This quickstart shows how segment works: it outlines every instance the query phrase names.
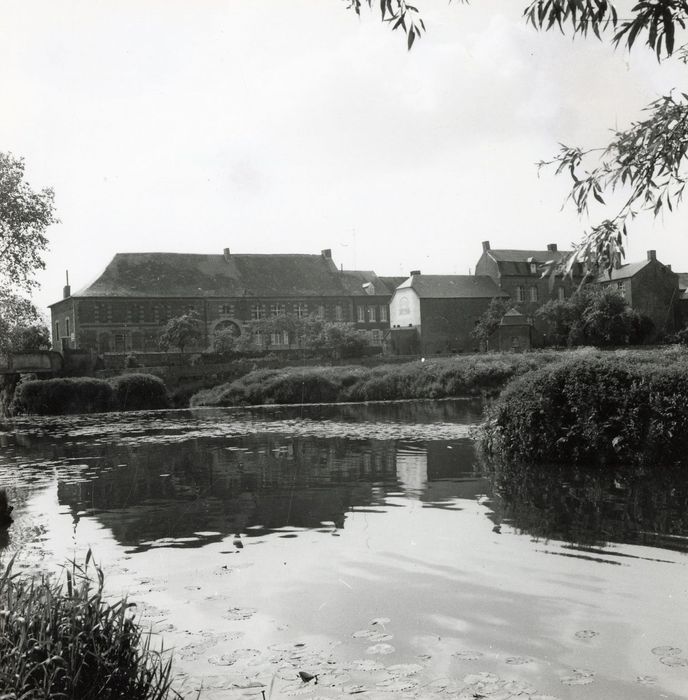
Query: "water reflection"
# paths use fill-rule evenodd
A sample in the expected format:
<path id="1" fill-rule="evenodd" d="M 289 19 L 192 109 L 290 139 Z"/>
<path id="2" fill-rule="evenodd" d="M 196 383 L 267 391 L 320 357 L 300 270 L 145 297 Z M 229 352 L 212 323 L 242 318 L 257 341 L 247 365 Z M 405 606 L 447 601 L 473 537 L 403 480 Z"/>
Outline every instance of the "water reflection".
<path id="1" fill-rule="evenodd" d="M 439 440 L 392 439 L 374 437 L 383 430 L 363 430 L 361 439 L 339 436 L 341 423 L 385 425 L 397 434 L 415 437 L 418 426 L 452 425 L 461 436 L 467 423 L 475 422 L 479 406 L 470 402 L 420 402 L 361 406 L 273 407 L 259 410 L 178 412 L 142 414 L 136 423 L 130 415 L 114 421 L 105 417 L 90 417 L 81 420 L 51 419 L 39 423 L 21 422 L 4 434 L 4 475 L 15 476 L 20 490 L 55 478 L 59 505 L 67 507 L 76 525 L 83 516 L 93 517 L 110 530 L 119 543 L 137 551 L 157 546 L 194 548 L 239 532 L 253 537 L 289 529 L 329 530 L 334 534 L 343 527 L 347 513 L 354 510 L 392 507 L 388 497 L 402 494 L 436 508 L 486 490 L 490 483 L 478 474 L 472 440 L 463 437 Z M 329 431 L 330 437 L 317 437 L 310 434 L 315 423 Z M 235 425 L 252 426 L 252 433 L 234 436 Z"/>
<path id="2" fill-rule="evenodd" d="M 490 516 L 498 527 L 507 523 L 521 531 L 539 538 L 559 540 L 572 543 L 568 548 L 584 558 L 586 552 L 597 555 L 601 552 L 597 548 L 611 542 L 652 546 L 688 552 L 688 479 L 683 471 L 659 468 L 651 475 L 633 475 L 549 466 L 510 466 L 496 469 L 493 478 L 498 497 L 491 502 L 494 511 Z"/>

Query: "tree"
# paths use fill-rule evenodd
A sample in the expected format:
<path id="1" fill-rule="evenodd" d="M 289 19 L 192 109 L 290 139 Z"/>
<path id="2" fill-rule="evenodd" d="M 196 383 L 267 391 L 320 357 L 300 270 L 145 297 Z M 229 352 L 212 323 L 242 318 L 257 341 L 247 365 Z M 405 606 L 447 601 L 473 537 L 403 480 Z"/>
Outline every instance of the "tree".
<path id="1" fill-rule="evenodd" d="M 50 348 L 49 331 L 40 314 L 31 301 L 7 289 L 2 289 L 0 293 L 0 353 L 15 352 L 27 352 Z"/>
<path id="2" fill-rule="evenodd" d="M 644 118 L 634 122 L 625 130 L 614 130 L 609 144 L 586 148 L 564 145 L 552 160 L 539 162 L 540 167 L 553 166 L 557 174 L 567 174 L 571 180 L 570 200 L 579 214 L 587 213 L 592 199 L 605 206 L 609 194 L 623 191 L 623 202 L 617 209 L 583 233 L 571 256 L 561 263 L 552 262 L 544 266 L 544 274 L 553 276 L 563 271 L 570 275 L 575 263 L 581 263 L 592 277 L 602 270 L 612 270 L 625 256 L 624 246 L 629 224 L 640 212 L 647 211 L 656 216 L 664 209 L 672 210 L 681 201 L 688 171 L 686 164 L 688 152 L 688 94 L 673 92 L 654 101 L 645 108 Z M 558 30 L 582 36 L 607 37 L 615 47 L 622 46 L 629 50 L 642 41 L 662 61 L 675 55 L 688 64 L 688 38 L 684 35 L 688 20 L 688 0 L 638 0 L 621 18 L 616 0 L 529 0 L 524 10 L 524 19 L 537 30 Z M 403 0 L 380 0 L 380 9 L 383 21 L 391 22 L 394 30 L 401 27 L 406 34 L 409 50 L 424 26 L 418 9 Z M 374 0 L 350 0 L 349 6 L 359 13 L 363 1 L 372 7 Z M 468 0 L 458 0 L 467 5 Z"/>
<path id="3" fill-rule="evenodd" d="M 499 297 L 495 297 L 491 301 L 487 309 L 479 319 L 471 333 L 471 334 L 483 347 L 487 347 L 489 339 L 499 326 L 502 318 L 511 309 L 512 303 L 507 299 Z"/>
<path id="4" fill-rule="evenodd" d="M 21 288 L 29 290 L 36 285 L 33 275 L 36 271 L 45 267 L 42 255 L 47 247 L 48 241 L 45 234 L 48 227 L 57 222 L 54 213 L 54 192 L 50 189 L 44 189 L 35 193 L 24 180 L 24 161 L 10 154 L 0 152 L 0 283 L 6 288 Z"/>
<path id="5" fill-rule="evenodd" d="M 190 344 L 197 343 L 201 341 L 203 337 L 203 325 L 199 314 L 195 310 L 191 310 L 186 313 L 174 318 L 170 319 L 167 323 L 160 337 L 160 346 L 163 350 L 167 350 L 171 347 L 176 347 L 183 353 L 185 348 Z"/>
<path id="6" fill-rule="evenodd" d="M 655 328 L 650 320 L 634 311 L 620 294 L 612 289 L 598 289 L 588 286 L 565 300 L 553 300 L 542 306 L 536 313 L 547 325 L 546 336 L 551 344 L 572 346 L 580 345 L 610 346 L 644 342 L 653 332 Z"/>

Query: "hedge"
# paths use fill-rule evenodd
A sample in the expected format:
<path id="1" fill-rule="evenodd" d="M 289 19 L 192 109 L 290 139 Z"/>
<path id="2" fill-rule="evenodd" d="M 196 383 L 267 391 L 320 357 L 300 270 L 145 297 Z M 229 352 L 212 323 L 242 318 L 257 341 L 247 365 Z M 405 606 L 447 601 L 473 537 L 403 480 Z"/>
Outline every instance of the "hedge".
<path id="1" fill-rule="evenodd" d="M 666 355 L 655 359 L 654 363 L 630 361 L 623 357 L 595 357 L 571 359 L 538 370 L 513 380 L 487 412 L 479 440 L 482 453 L 504 462 L 517 462 L 604 466 L 621 466 L 672 465 L 688 461 L 688 362 L 680 357 L 672 361 Z"/>
<path id="2" fill-rule="evenodd" d="M 63 378 L 27 381 L 19 384 L 16 389 L 12 405 L 12 413 L 19 414 L 57 415 L 127 410 L 151 410 L 169 407 L 169 399 L 165 385 L 161 379 L 152 375 L 140 374 L 129 374 L 115 377 L 108 381 L 94 378 Z"/>

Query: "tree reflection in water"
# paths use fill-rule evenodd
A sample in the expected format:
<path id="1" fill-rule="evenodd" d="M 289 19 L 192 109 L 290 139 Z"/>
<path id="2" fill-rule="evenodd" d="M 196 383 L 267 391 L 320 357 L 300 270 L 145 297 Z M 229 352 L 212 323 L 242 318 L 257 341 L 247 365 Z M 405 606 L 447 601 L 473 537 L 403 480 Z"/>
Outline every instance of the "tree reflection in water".
<path id="1" fill-rule="evenodd" d="M 580 550 L 610 543 L 621 543 L 661 547 L 678 551 L 688 551 L 688 476 L 682 470 L 657 468 L 653 474 L 622 475 L 618 472 L 555 466 L 512 465 L 495 466 L 492 477 L 496 497 L 492 503 L 494 510 L 492 517 L 498 525 L 509 524 L 518 530 L 538 538 L 561 540 L 575 544 Z"/>

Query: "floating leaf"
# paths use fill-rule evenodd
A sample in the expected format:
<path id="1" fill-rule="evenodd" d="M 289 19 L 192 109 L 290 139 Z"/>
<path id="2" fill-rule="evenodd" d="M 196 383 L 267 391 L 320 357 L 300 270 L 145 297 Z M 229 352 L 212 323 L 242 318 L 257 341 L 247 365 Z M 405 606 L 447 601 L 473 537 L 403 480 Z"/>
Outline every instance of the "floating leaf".
<path id="1" fill-rule="evenodd" d="M 387 667 L 387 671 L 393 674 L 402 676 L 406 676 L 413 675 L 423 670 L 423 666 L 416 664 L 395 664 Z"/>
<path id="2" fill-rule="evenodd" d="M 599 636 L 599 632 L 592 630 L 587 629 L 585 630 L 577 631 L 574 636 L 579 639 L 584 640 L 588 640 Z"/>
<path id="3" fill-rule="evenodd" d="M 592 683 L 594 679 L 594 672 L 581 669 L 574 669 L 570 675 L 565 676 L 560 679 L 562 684 L 570 686 L 579 685 L 586 685 Z"/>
<path id="4" fill-rule="evenodd" d="M 505 659 L 505 663 L 511 665 L 522 665 L 535 662 L 532 658 L 521 656 L 512 656 Z"/>
<path id="5" fill-rule="evenodd" d="M 688 666 L 688 659 L 683 657 L 675 656 L 666 656 L 660 658 L 660 662 L 666 666 L 675 667 L 683 667 Z"/>
<path id="6" fill-rule="evenodd" d="M 682 649 L 676 647 L 668 646 L 659 646 L 652 649 L 651 652 L 653 654 L 661 657 L 668 656 L 674 656 L 678 655 L 682 653 Z"/>
<path id="7" fill-rule="evenodd" d="M 369 647 L 365 650 L 367 654 L 374 654 L 385 655 L 393 653 L 395 649 L 392 645 L 384 643 L 380 643 Z"/>
<path id="8" fill-rule="evenodd" d="M 384 617 L 379 617 L 371 620 L 369 624 L 372 625 L 381 625 L 383 626 L 390 623 L 391 622 L 390 618 Z"/>
<path id="9" fill-rule="evenodd" d="M 636 682 L 640 684 L 649 686 L 656 685 L 659 679 L 655 676 L 647 675 L 643 675 L 636 678 Z"/>
<path id="10" fill-rule="evenodd" d="M 453 657 L 461 660 L 470 661 L 474 661 L 480 659 L 485 655 L 481 652 L 477 651 L 472 651 L 464 650 L 462 651 L 454 652 L 452 655 Z"/>

